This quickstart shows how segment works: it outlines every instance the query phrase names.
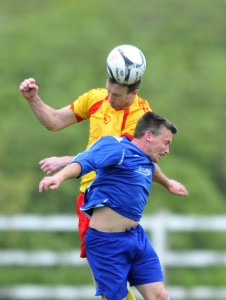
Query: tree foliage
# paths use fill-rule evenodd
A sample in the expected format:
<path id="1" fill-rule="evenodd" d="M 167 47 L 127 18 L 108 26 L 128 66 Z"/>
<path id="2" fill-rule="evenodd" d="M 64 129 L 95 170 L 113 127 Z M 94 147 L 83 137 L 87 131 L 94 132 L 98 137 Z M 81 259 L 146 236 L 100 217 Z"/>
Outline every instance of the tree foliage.
<path id="1" fill-rule="evenodd" d="M 19 90 L 19 83 L 26 78 L 33 77 L 38 81 L 40 95 L 46 103 L 56 108 L 60 108 L 69 104 L 82 93 L 94 87 L 103 87 L 107 76 L 106 67 L 106 57 L 110 50 L 120 44 L 133 44 L 142 49 L 147 59 L 147 69 L 141 85 L 140 95 L 149 101 L 154 110 L 170 119 L 178 126 L 179 130 L 172 146 L 171 154 L 159 164 L 168 176 L 182 181 L 187 187 L 190 194 L 188 198 L 179 198 L 171 195 L 161 187 L 153 184 L 150 202 L 145 211 L 147 213 L 166 209 L 172 212 L 191 214 L 220 214 L 225 212 L 226 147 L 225 132 L 226 65 L 225 52 L 226 45 L 225 32 L 226 27 L 225 18 L 226 2 L 219 0 L 200 0 L 196 1 L 164 0 L 107 0 L 66 1 L 58 0 L 7 0 L 1 0 L 0 25 L 1 49 L 0 53 L 1 89 L 0 131 L 1 135 L 0 151 L 1 157 L 0 180 L 0 195 L 1 213 L 9 214 L 26 213 L 74 213 L 74 200 L 79 189 L 79 181 L 73 180 L 66 182 L 60 190 L 47 194 L 38 194 L 38 182 L 43 176 L 37 163 L 46 156 L 74 154 L 85 149 L 88 133 L 88 124 L 80 124 L 55 133 L 49 132 L 39 124 Z"/>

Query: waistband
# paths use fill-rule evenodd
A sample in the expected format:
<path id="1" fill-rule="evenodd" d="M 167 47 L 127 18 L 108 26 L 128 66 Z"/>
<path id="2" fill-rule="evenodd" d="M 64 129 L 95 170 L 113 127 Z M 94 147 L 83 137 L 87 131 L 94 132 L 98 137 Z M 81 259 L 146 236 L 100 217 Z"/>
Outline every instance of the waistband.
<path id="1" fill-rule="evenodd" d="M 139 225 L 130 228 L 126 228 L 126 230 L 122 232 L 105 232 L 99 231 L 93 228 L 89 227 L 87 231 L 88 232 L 92 233 L 98 236 L 125 236 L 129 234 L 127 233 L 132 233 L 139 232 L 143 229 L 142 228 L 140 224 L 137 224 Z"/>

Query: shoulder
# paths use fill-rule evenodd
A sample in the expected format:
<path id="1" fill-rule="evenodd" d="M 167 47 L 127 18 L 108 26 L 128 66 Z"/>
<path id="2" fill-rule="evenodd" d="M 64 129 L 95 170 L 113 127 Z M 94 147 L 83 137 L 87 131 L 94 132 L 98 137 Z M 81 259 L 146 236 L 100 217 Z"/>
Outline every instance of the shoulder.
<path id="1" fill-rule="evenodd" d="M 124 151 L 124 147 L 121 143 L 122 138 L 120 138 L 112 136 L 105 136 L 103 137 L 102 137 L 91 145 L 89 149 L 87 150 L 90 154 L 90 156 L 94 159 L 92 160 L 98 161 L 98 165 L 103 167 L 109 165 L 118 164 L 122 159 Z"/>
<path id="2" fill-rule="evenodd" d="M 146 100 L 137 95 L 135 99 L 135 100 L 132 105 L 134 110 L 142 110 L 146 112 L 147 111 L 152 111 L 152 108 L 149 102 L 149 101 Z"/>
<path id="3" fill-rule="evenodd" d="M 123 147 L 123 143 L 122 142 L 126 140 L 129 141 L 126 139 L 121 137 L 113 136 L 104 136 L 100 138 L 96 143 L 99 143 L 100 146 L 102 144 L 107 146 L 108 147 L 113 147 L 111 146 L 119 147 Z"/>
<path id="4" fill-rule="evenodd" d="M 83 102 L 85 102 L 87 106 L 90 111 L 90 115 L 91 114 L 94 112 L 102 105 L 103 101 L 107 99 L 107 90 L 104 88 L 95 88 L 86 93 L 85 98 L 85 100 L 83 97 Z"/>
<path id="5" fill-rule="evenodd" d="M 70 105 L 70 109 L 82 120 L 84 120 L 90 117 L 90 111 L 93 110 L 95 111 L 102 103 L 106 98 L 107 96 L 107 90 L 103 88 L 97 88 L 90 90 L 80 95 L 78 99 L 77 99 Z"/>
<path id="6" fill-rule="evenodd" d="M 146 112 L 151 111 L 152 111 L 152 109 L 148 101 L 143 99 L 137 95 L 134 100 L 132 104 L 127 108 L 128 112 L 126 116 L 126 128 L 123 130 L 127 132 L 130 131 L 130 134 L 133 135 L 137 122 L 141 116 L 142 117 Z"/>
<path id="7" fill-rule="evenodd" d="M 107 90 L 104 88 L 94 88 L 96 89 L 92 89 L 86 93 L 86 95 L 88 98 L 96 100 L 96 101 L 100 100 L 104 100 L 106 98 L 107 94 Z"/>
<path id="8" fill-rule="evenodd" d="M 108 155 L 109 153 L 118 152 L 118 153 L 123 152 L 124 146 L 124 145 L 125 144 L 121 143 L 124 139 L 120 137 L 110 136 L 103 136 L 95 142 L 90 146 L 89 150 L 94 151 L 98 151 L 98 153 L 102 153 L 104 155 Z M 103 158 L 104 160 L 104 157 Z"/>

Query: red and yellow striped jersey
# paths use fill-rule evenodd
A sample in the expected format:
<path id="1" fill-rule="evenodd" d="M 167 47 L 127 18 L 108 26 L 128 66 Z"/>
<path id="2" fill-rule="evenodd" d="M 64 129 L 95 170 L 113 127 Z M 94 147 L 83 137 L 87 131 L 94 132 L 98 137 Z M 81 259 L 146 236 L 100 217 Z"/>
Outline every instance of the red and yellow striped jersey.
<path id="1" fill-rule="evenodd" d="M 152 109 L 147 101 L 141 98 L 137 95 L 133 103 L 128 107 L 124 109 L 120 110 L 116 110 L 110 106 L 108 99 L 108 94 L 107 90 L 103 88 L 93 89 L 86 93 L 82 95 L 70 105 L 70 109 L 75 113 L 76 117 L 79 122 L 85 120 L 90 119 L 90 131 L 88 143 L 87 148 L 92 144 L 98 139 L 103 136 L 111 135 L 116 136 L 126 136 L 130 139 L 132 139 L 137 121 L 144 113 L 148 111 L 152 111 Z M 82 177 L 81 185 L 80 189 L 83 193 L 90 182 L 94 180 L 95 176 L 95 172 L 92 172 Z"/>

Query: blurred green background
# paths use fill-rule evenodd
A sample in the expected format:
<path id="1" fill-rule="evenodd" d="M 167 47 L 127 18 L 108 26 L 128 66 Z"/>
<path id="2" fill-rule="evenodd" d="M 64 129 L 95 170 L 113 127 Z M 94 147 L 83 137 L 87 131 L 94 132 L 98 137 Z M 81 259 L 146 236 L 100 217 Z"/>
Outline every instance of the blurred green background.
<path id="1" fill-rule="evenodd" d="M 193 214 L 197 215 L 226 214 L 226 136 L 226 84 L 226 23 L 225 18 L 226 2 L 221 0 L 87 0 L 83 1 L 73 0 L 0 0 L 0 95 L 1 99 L 0 120 L 0 202 L 1 214 L 14 214 L 39 213 L 43 214 L 62 213 L 74 214 L 74 200 L 79 190 L 79 180 L 66 181 L 60 190 L 45 194 L 38 194 L 38 184 L 43 175 L 39 168 L 38 162 L 47 156 L 72 155 L 83 150 L 87 142 L 88 124 L 80 124 L 56 133 L 50 132 L 39 124 L 19 90 L 19 83 L 29 77 L 35 78 L 39 87 L 39 94 L 45 102 L 58 109 L 69 104 L 82 93 L 94 87 L 104 87 L 107 76 L 106 65 L 106 58 L 111 49 L 120 44 L 132 44 L 140 48 L 146 56 L 147 66 L 139 94 L 149 101 L 154 111 L 162 114 L 174 122 L 180 130 L 174 140 L 170 156 L 160 162 L 160 166 L 168 176 L 183 182 L 189 190 L 189 197 L 185 198 L 174 197 L 161 187 L 153 184 L 150 201 L 145 210 L 145 214 L 166 210 L 173 213 Z M 92 283 L 88 269 L 82 267 L 79 271 L 64 267 L 45 269 L 45 273 L 28 268 L 4 268 L 4 278 L 0 277 L 0 285 L 30 282 L 55 284 L 64 283 L 71 284 Z M 0 233 L 0 248 L 16 248 L 65 250 L 78 246 L 78 238 L 76 234 L 58 234 Z M 169 283 L 191 286 L 196 283 L 220 285 L 224 284 L 223 268 L 216 268 L 214 280 L 211 272 L 200 270 L 178 270 L 170 270 Z M 225 249 L 226 237 L 222 236 L 220 240 L 208 235 L 205 240 L 207 248 L 214 242 L 219 249 Z M 190 236 L 186 241 L 182 238 L 175 238 L 175 244 L 195 247 L 197 238 Z"/>

